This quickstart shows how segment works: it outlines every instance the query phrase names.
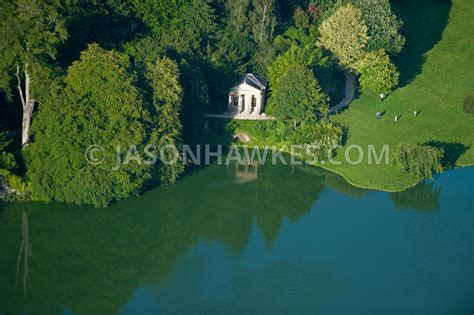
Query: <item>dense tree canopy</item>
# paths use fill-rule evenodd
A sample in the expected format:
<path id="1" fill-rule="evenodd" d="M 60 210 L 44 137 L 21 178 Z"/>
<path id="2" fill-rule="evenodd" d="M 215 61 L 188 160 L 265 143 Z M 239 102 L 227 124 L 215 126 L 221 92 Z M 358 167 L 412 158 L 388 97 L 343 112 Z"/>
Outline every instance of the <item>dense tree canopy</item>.
<path id="1" fill-rule="evenodd" d="M 112 170 L 115 164 L 115 151 L 118 145 L 125 152 L 131 146 L 137 146 L 141 151 L 151 137 L 158 138 L 154 130 L 155 126 L 151 111 L 144 104 L 126 56 L 114 51 L 107 51 L 96 45 L 91 45 L 69 69 L 65 81 L 65 87 L 58 96 L 48 101 L 40 112 L 34 125 L 35 133 L 35 142 L 27 149 L 28 175 L 34 196 L 39 199 L 91 204 L 103 206 L 141 191 L 147 183 L 151 181 L 155 166 L 134 161 L 124 165 L 118 170 Z M 99 165 L 90 165 L 84 155 L 90 145 L 97 145 L 103 148 L 104 152 L 96 152 L 95 158 L 101 159 L 103 153 L 104 161 Z"/>
<path id="2" fill-rule="evenodd" d="M 289 67 L 287 71 L 276 83 L 273 87 L 271 96 L 275 104 L 274 113 L 275 115 L 284 119 L 292 120 L 296 122 L 300 122 L 309 115 L 325 116 L 328 111 L 328 97 L 322 92 L 312 71 L 300 65 L 294 65 Z"/>
<path id="3" fill-rule="evenodd" d="M 112 156 L 107 155 L 106 162 L 94 167 L 84 163 L 84 150 L 91 144 L 102 145 L 108 154 L 118 144 L 125 150 L 129 144 L 136 144 L 139 152 L 147 143 L 180 147 L 183 142 L 194 143 L 203 129 L 206 112 L 222 112 L 227 103 L 227 91 L 247 72 L 263 75 L 270 81 L 266 112 L 282 119 L 275 125 L 291 128 L 294 135 L 308 142 L 322 135 L 331 134 L 331 139 L 339 139 L 339 127 L 320 122 L 328 113 L 328 96 L 340 98 L 342 71 L 359 72 L 362 88 L 385 93 L 397 86 L 398 74 L 388 55 L 400 52 L 405 41 L 400 32 L 402 24 L 392 9 L 388 0 L 189 0 L 136 0 L 72 1 L 4 0 L 0 4 L 0 98 L 17 105 L 10 118 L 22 116 L 22 123 L 14 122 L 22 132 L 22 145 L 34 142 L 25 152 L 26 164 L 17 159 L 21 165 L 15 169 L 26 172 L 34 198 L 95 204 L 101 206 L 136 193 L 152 185 L 173 183 L 183 171 L 182 164 L 168 165 L 160 163 L 153 166 L 132 161 L 133 166 L 111 173 Z M 3 154 L 3 165 L 8 160 L 4 157 L 19 156 L 19 150 L 8 146 L 5 151 L 18 151 L 14 154 Z M 28 129 L 32 119 L 37 121 L 32 132 Z M 279 132 L 285 137 L 290 137 L 286 132 Z"/>
<path id="4" fill-rule="evenodd" d="M 323 19 L 326 19 L 333 15 L 338 9 L 349 4 L 353 5 L 361 10 L 363 20 L 368 30 L 368 34 L 369 38 L 367 42 L 367 51 L 376 51 L 382 49 L 391 54 L 400 52 L 404 45 L 405 39 L 401 34 L 402 22 L 393 11 L 389 0 L 339 0 L 333 2 L 332 5 L 326 5 L 327 10 L 323 12 Z"/>
<path id="5" fill-rule="evenodd" d="M 443 149 L 425 145 L 413 145 L 401 143 L 398 147 L 393 159 L 393 163 L 400 171 L 407 172 L 415 176 L 423 178 L 431 178 L 434 173 L 443 172 L 443 167 L 442 162 L 444 154 L 444 150 Z"/>
<path id="6" fill-rule="evenodd" d="M 30 129 L 33 112 L 36 104 L 46 98 L 56 72 L 55 62 L 57 45 L 63 42 L 67 36 L 63 19 L 54 5 L 44 1 L 35 1 L 22 0 L 18 1 L 3 1 L 0 5 L 0 60 L 0 91 L 5 91 L 8 97 L 11 93 L 11 79 L 15 74 L 18 94 L 21 101 L 22 119 L 22 145 L 26 146 L 30 140 Z"/>
<path id="7" fill-rule="evenodd" d="M 367 44 L 367 49 L 371 51 L 377 51 L 382 49 L 390 53 L 397 53 L 401 51 L 405 42 L 405 38 L 400 33 L 402 23 L 392 11 L 389 0 L 355 0 L 354 3 L 362 12 L 364 21 L 368 28 L 368 32 L 369 38 Z"/>
<path id="8" fill-rule="evenodd" d="M 337 9 L 334 14 L 322 22 L 319 28 L 321 35 L 320 40 L 320 44 L 333 53 L 343 67 L 350 71 L 355 71 L 357 63 L 364 55 L 367 44 L 369 39 L 367 26 L 363 18 L 362 11 L 350 3 Z"/>
<path id="9" fill-rule="evenodd" d="M 154 131 L 152 141 L 157 147 L 158 152 L 164 161 L 174 161 L 174 154 L 178 153 L 178 150 L 181 146 L 181 136 L 182 126 L 179 115 L 181 107 L 182 97 L 182 88 L 179 82 L 179 73 L 178 66 L 172 59 L 166 58 L 158 58 L 147 66 L 147 76 L 153 91 L 153 101 L 154 109 L 152 117 L 152 126 L 154 126 Z M 178 156 L 178 160 L 172 163 L 165 163 L 159 169 L 159 183 L 174 183 L 183 170 L 183 166 Z M 169 149 L 163 150 L 168 145 Z"/>
<path id="10" fill-rule="evenodd" d="M 249 22 L 251 26 L 251 30 L 254 41 L 260 45 L 267 43 L 272 39 L 275 30 L 276 24 L 277 4 L 277 0 L 251 0 L 252 9 L 249 16 Z"/>
<path id="11" fill-rule="evenodd" d="M 137 13 L 151 29 L 160 46 L 169 49 L 173 49 L 180 53 L 195 54 L 199 55 L 203 54 L 202 49 L 207 46 L 208 41 L 213 35 L 217 27 L 214 21 L 215 19 L 214 12 L 208 0 L 175 0 L 171 6 L 169 1 L 159 1 L 147 0 L 145 1 L 133 1 Z"/>
<path id="12" fill-rule="evenodd" d="M 378 93 L 387 93 L 397 86 L 399 77 L 399 73 L 396 68 L 390 60 L 389 56 L 382 50 L 367 53 L 361 61 L 357 65 L 357 69 L 360 74 L 360 83 L 362 88 Z"/>
<path id="13" fill-rule="evenodd" d="M 14 157 L 12 153 L 8 152 L 7 151 L 8 146 L 11 144 L 12 140 L 7 138 L 7 133 L 4 131 L 0 131 L 0 170 L 11 171 L 15 169 L 16 167 L 16 162 Z"/>
<path id="14" fill-rule="evenodd" d="M 49 82 L 45 82 L 51 72 L 52 61 L 57 57 L 57 46 L 66 40 L 67 34 L 63 19 L 54 5 L 47 1 L 35 0 L 6 0 L 0 2 L 0 89 L 10 94 L 11 88 L 10 81 L 14 76 L 17 64 L 22 68 L 28 63 L 30 72 L 34 73 L 35 79 L 32 85 L 31 91 L 35 96 L 41 93 L 48 86 Z"/>
<path id="15" fill-rule="evenodd" d="M 330 158 L 338 147 L 342 145 L 343 131 L 341 127 L 329 121 L 329 120 L 318 121 L 309 115 L 301 124 L 291 136 L 293 143 L 297 143 L 303 145 L 310 146 L 312 147 L 306 147 L 301 154 L 303 158 L 310 160 L 316 155 L 319 161 L 326 161 Z"/>

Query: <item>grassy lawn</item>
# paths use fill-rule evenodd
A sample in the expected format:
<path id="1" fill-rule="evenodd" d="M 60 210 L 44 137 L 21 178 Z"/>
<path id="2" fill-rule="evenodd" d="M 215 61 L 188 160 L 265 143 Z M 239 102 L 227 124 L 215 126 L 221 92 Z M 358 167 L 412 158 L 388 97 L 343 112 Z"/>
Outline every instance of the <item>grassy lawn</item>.
<path id="1" fill-rule="evenodd" d="M 391 155 L 400 142 L 413 143 L 432 143 L 445 149 L 447 158 L 452 166 L 463 166 L 474 165 L 474 116 L 465 113 L 462 107 L 463 99 L 474 92 L 474 5 L 471 0 L 442 1 L 438 0 L 418 0 L 414 1 L 404 1 L 397 8 L 404 22 L 404 27 L 407 43 L 402 53 L 394 59 L 401 73 L 400 87 L 381 102 L 377 95 L 362 93 L 351 103 L 350 107 L 340 114 L 330 118 L 347 128 L 348 132 L 346 144 L 338 153 L 335 160 L 343 160 L 345 148 L 354 144 L 362 146 L 367 154 L 367 145 L 373 145 L 379 149 L 388 143 Z M 368 165 L 366 153 L 363 162 L 356 166 L 345 163 L 337 166 L 328 164 L 321 166 L 343 176 L 348 182 L 359 187 L 390 191 L 400 191 L 418 183 L 421 179 L 400 173 L 391 165 Z M 266 139 L 259 135 L 256 126 L 256 122 L 247 121 L 231 122 L 236 128 L 236 132 L 246 132 L 251 135 L 253 144 L 271 144 L 273 139 Z M 377 111 L 385 113 L 380 121 L 374 117 Z M 397 123 L 394 120 L 395 115 L 401 116 Z M 356 151 L 352 150 L 352 157 L 356 160 Z M 413 114 L 414 110 L 419 113 L 416 118 Z"/>
<path id="2" fill-rule="evenodd" d="M 407 42 L 404 52 L 395 60 L 402 74 L 401 87 L 388 96 L 383 103 L 374 95 L 363 94 L 351 104 L 349 109 L 332 118 L 348 128 L 348 139 L 346 145 L 357 144 L 364 146 L 371 144 L 378 146 L 389 143 L 392 153 L 400 142 L 417 143 L 436 142 L 445 149 L 448 159 L 457 166 L 474 165 L 474 116 L 463 113 L 462 104 L 464 98 L 474 92 L 474 6 L 471 0 L 454 0 L 450 6 L 449 1 L 434 1 L 406 1 L 399 9 L 405 24 Z M 386 190 L 401 190 L 416 183 L 419 179 L 400 174 L 392 166 L 382 165 L 369 165 L 365 162 L 357 166 L 345 165 L 328 167 L 344 176 L 350 182 L 358 186 Z M 376 111 L 385 112 L 382 120 L 375 120 Z M 394 122 L 395 115 L 402 115 L 398 122 Z M 412 114 L 415 110 L 420 114 L 416 117 Z"/>

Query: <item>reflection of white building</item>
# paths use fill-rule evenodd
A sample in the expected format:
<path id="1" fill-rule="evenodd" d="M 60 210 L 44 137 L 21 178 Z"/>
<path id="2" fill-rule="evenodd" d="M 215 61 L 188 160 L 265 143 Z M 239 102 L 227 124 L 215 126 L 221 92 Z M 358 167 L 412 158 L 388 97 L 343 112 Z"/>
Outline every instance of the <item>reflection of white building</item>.
<path id="1" fill-rule="evenodd" d="M 229 172 L 234 174 L 235 178 L 235 183 L 240 184 L 247 183 L 258 179 L 258 171 L 259 165 L 258 161 L 242 160 L 243 161 L 233 163 L 229 163 L 226 167 Z"/>
<path id="2" fill-rule="evenodd" d="M 247 72 L 243 77 L 241 82 L 237 85 L 230 89 L 226 114 L 235 116 L 237 118 L 247 118 L 249 119 L 265 116 L 264 112 L 265 100 L 265 94 L 267 85 L 267 81 L 262 77 Z"/>

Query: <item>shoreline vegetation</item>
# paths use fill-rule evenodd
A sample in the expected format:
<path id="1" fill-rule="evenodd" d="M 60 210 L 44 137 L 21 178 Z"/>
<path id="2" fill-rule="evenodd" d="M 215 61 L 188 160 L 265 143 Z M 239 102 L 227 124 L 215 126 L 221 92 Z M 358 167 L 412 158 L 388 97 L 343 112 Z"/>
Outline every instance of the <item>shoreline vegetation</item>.
<path id="1" fill-rule="evenodd" d="M 377 95 L 363 92 L 356 97 L 348 107 L 339 114 L 331 115 L 330 119 L 347 129 L 347 140 L 344 145 L 343 149 L 352 144 L 363 145 L 372 144 L 376 145 L 389 144 L 391 155 L 400 142 L 417 143 L 428 143 L 445 150 L 445 170 L 456 168 L 474 166 L 474 116 L 463 111 L 463 103 L 474 91 L 472 80 L 472 72 L 474 61 L 468 56 L 474 54 L 474 11 L 469 9 L 469 1 L 458 0 L 453 2 L 451 7 L 448 3 L 421 10 L 422 2 L 401 5 L 401 14 L 406 26 L 407 44 L 398 57 L 398 66 L 403 77 L 404 63 L 410 64 L 410 59 L 423 58 L 418 70 L 411 78 L 402 79 L 401 86 L 381 101 Z M 358 165 L 315 165 L 341 176 L 350 184 L 360 188 L 392 192 L 397 192 L 405 190 L 416 185 L 425 179 L 398 172 L 393 165 L 369 165 L 362 163 Z M 235 132 L 248 133 L 257 144 L 265 143 L 265 139 L 259 138 L 255 126 L 256 122 L 239 122 Z M 426 38 L 432 36 L 437 37 L 432 39 L 432 45 L 420 56 L 420 38 Z M 440 27 L 437 34 L 433 31 L 434 23 L 441 23 L 445 19 L 446 26 Z M 377 111 L 384 113 L 382 119 L 378 120 L 374 117 Z M 409 14 L 410 10 L 418 12 L 416 16 Z M 393 121 L 395 115 L 401 116 L 397 122 Z M 417 117 L 412 113 L 417 110 Z M 411 32 L 415 26 L 417 31 Z M 338 160 L 338 153 L 334 159 Z"/>

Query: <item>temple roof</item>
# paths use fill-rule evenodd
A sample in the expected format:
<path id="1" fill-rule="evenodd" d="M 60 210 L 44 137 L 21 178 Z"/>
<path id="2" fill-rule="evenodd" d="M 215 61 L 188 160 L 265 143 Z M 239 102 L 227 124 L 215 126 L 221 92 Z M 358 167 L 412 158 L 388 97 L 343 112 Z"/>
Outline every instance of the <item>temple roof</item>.
<path id="1" fill-rule="evenodd" d="M 264 78 L 260 76 L 255 75 L 251 73 L 245 73 L 240 84 L 244 84 L 245 83 L 257 89 L 261 90 L 265 90 L 267 85 L 267 80 Z"/>

